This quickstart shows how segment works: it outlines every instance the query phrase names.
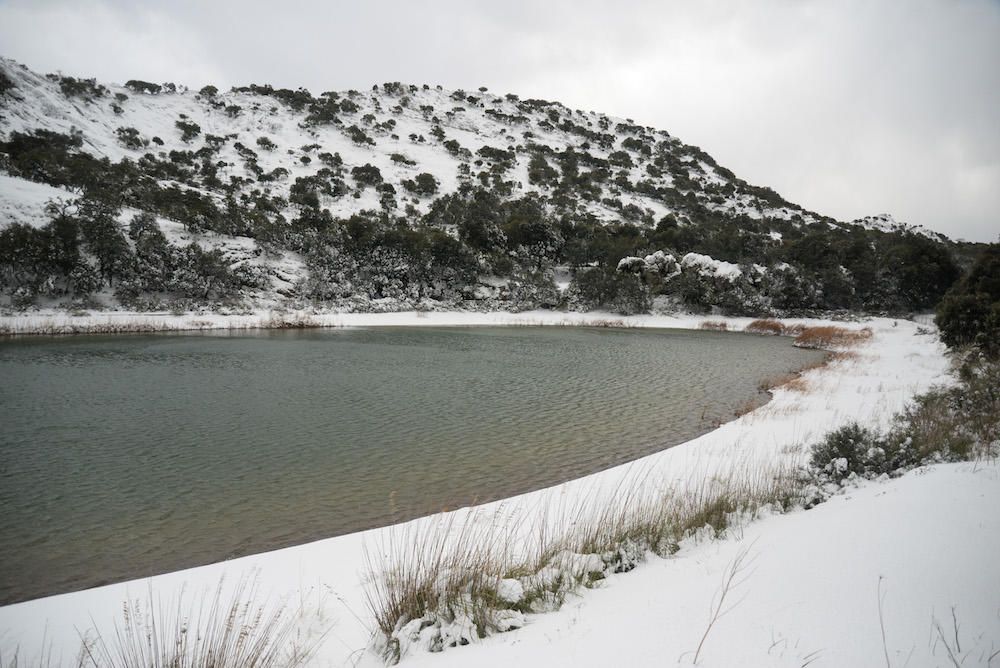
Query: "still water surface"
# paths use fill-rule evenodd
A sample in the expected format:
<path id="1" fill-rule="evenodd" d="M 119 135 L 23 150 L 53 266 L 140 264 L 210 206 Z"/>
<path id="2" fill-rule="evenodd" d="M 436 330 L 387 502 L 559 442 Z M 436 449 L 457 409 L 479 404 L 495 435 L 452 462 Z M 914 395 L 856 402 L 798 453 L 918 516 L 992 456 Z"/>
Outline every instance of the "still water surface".
<path id="1" fill-rule="evenodd" d="M 691 438 L 732 417 L 735 407 L 756 396 L 759 380 L 815 361 L 820 353 L 793 348 L 787 339 L 707 332 L 570 328 L 396 328 L 378 329 L 272 331 L 250 334 L 186 334 L 24 339 L 0 343 L 0 604 L 193 566 L 395 522 L 441 510 L 536 489 L 622 463 Z"/>

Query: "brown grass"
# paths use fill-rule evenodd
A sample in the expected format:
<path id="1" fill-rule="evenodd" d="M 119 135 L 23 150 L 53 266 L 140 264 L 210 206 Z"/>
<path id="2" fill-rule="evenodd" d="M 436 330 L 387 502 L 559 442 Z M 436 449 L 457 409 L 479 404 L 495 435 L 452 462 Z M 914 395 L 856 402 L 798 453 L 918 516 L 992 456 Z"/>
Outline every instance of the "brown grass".
<path id="1" fill-rule="evenodd" d="M 804 378 L 806 377 L 800 375 L 785 383 L 781 387 L 791 392 L 804 393 L 808 392 L 810 388 L 809 382 Z"/>
<path id="2" fill-rule="evenodd" d="M 784 335 L 786 330 L 784 325 L 779 321 L 772 319 L 758 319 L 753 321 L 746 326 L 744 331 L 751 333 L 765 335 Z"/>
<path id="3" fill-rule="evenodd" d="M 827 357 L 830 362 L 854 362 L 861 358 L 857 352 L 846 350 L 841 351 L 832 351 L 828 353 Z"/>
<path id="4" fill-rule="evenodd" d="M 625 321 L 621 319 L 598 319 L 596 320 L 588 321 L 584 323 L 588 326 L 608 328 L 627 328 Z"/>
<path id="5" fill-rule="evenodd" d="M 721 321 L 704 321 L 699 324 L 699 329 L 705 330 L 716 331 L 728 331 L 728 323 Z"/>
<path id="6" fill-rule="evenodd" d="M 849 347 L 858 345 L 870 339 L 873 331 L 869 328 L 856 330 L 833 326 L 816 326 L 814 327 L 802 327 L 795 339 L 794 345 L 801 347 L 812 348 Z"/>
<path id="7" fill-rule="evenodd" d="M 733 414 L 735 418 L 741 417 L 753 411 L 761 405 L 759 401 L 751 398 L 746 400 L 741 403 L 734 409 Z"/>
<path id="8" fill-rule="evenodd" d="M 769 392 L 776 388 L 784 385 L 799 377 L 799 373 L 787 373 L 779 375 L 766 377 L 758 384 L 758 390 L 762 392 Z"/>

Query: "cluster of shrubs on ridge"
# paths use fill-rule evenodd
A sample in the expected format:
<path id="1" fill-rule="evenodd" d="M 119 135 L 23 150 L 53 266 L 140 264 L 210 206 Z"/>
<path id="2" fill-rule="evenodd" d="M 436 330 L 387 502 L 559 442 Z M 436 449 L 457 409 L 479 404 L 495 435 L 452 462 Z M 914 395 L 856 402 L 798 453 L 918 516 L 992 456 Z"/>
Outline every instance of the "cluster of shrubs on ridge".
<path id="1" fill-rule="evenodd" d="M 31 133 L 14 132 L 0 147 L 6 170 L 17 176 L 70 189 L 82 197 L 81 211 L 117 211 L 126 206 L 182 223 L 191 231 L 251 237 L 264 247 L 302 252 L 311 273 L 299 296 L 320 301 L 343 299 L 355 294 L 377 299 L 466 301 L 482 297 L 481 277 L 507 278 L 506 288 L 485 292 L 516 307 L 561 306 L 628 313 L 646 311 L 658 295 L 686 308 L 756 315 L 843 309 L 894 312 L 932 308 L 960 273 L 946 245 L 917 234 L 871 230 L 856 226 L 796 225 L 781 220 L 759 220 L 712 211 L 693 198 L 684 199 L 684 215 L 606 223 L 577 205 L 593 176 L 583 179 L 572 150 L 548 155 L 560 168 L 553 170 L 540 149 L 529 178 L 552 180 L 552 189 L 517 197 L 499 180 L 462 181 L 458 191 L 438 196 L 422 216 L 412 205 L 401 210 L 394 205 L 337 219 L 322 205 L 324 199 L 345 196 L 349 173 L 356 191 L 374 187 L 383 202 L 395 200 L 396 192 L 370 164 L 346 170 L 339 155 L 317 153 L 323 165 L 314 175 L 296 179 L 285 199 L 240 177 L 220 178 L 218 150 L 230 137 L 205 136 L 202 148 L 112 162 L 83 152 L 81 136 L 38 129 Z M 38 263 L 32 275 L 13 258 L 26 237 L 39 248 L 54 245 L 53 237 L 14 226 L 0 235 L 0 286 L 23 303 L 64 289 L 69 270 L 54 278 L 50 264 Z M 738 276 L 721 277 L 697 270 L 620 267 L 622 258 L 649 256 L 657 251 L 676 259 L 691 251 L 740 266 Z M 403 188 L 426 198 L 437 195 L 438 181 L 432 174 L 420 174 Z M 560 296 L 553 279 L 556 266 L 569 266 L 574 273 L 570 289 Z M 177 128 L 192 141 L 201 134 L 197 125 L 182 118 Z M 234 145 L 249 167 L 256 166 L 256 153 L 238 142 Z M 108 244 L 109 253 L 135 254 L 134 243 Z M 119 140 L 143 144 L 141 134 L 124 129 Z M 258 183 L 277 176 L 256 167 Z M 85 242 L 82 262 L 96 258 Z M 142 293 L 157 292 L 160 284 L 153 280 Z M 108 274 L 97 290 L 119 278 Z M 75 292 L 97 284 L 81 281 Z M 488 156 L 499 165 L 502 151 Z"/>

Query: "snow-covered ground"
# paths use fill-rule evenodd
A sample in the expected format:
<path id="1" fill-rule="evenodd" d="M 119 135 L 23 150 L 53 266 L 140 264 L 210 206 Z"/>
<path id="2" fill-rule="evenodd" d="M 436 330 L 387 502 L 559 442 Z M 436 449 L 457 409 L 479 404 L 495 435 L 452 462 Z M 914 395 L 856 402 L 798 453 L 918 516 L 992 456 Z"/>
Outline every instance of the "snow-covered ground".
<path id="1" fill-rule="evenodd" d="M 1000 575 L 995 564 L 1000 544 L 1000 468 L 995 464 L 961 463 L 919 469 L 893 481 L 863 485 L 808 511 L 768 517 L 743 527 L 736 536 L 720 541 L 692 542 L 671 559 L 652 558 L 630 573 L 610 576 L 604 585 L 570 600 L 559 613 L 536 616 L 528 627 L 441 654 L 419 654 L 403 665 L 443 668 L 455 666 L 638 666 L 691 665 L 726 577 L 737 565 L 734 584 L 722 602 L 725 613 L 707 633 L 697 666 L 775 666 L 790 667 L 1000 666 Z M 950 661 L 948 645 L 960 663 Z"/>
<path id="2" fill-rule="evenodd" d="M 723 603 L 736 605 L 711 628 L 699 658 L 700 666 L 883 666 L 888 655 L 892 666 L 949 665 L 944 640 L 954 648 L 953 605 L 966 665 L 988 665 L 990 654 L 1000 647 L 1000 580 L 994 564 L 1000 541 L 998 469 L 994 463 L 933 466 L 894 480 L 853 489 L 816 509 L 767 518 L 742 527 L 724 541 L 690 542 L 671 559 L 651 558 L 632 573 L 611 577 L 598 588 L 571 598 L 559 612 L 528 616 L 526 627 L 438 655 L 414 649 L 403 658 L 404 665 L 606 665 L 610 662 L 641 666 L 692 662 L 723 574 L 743 549 L 747 555 L 740 582 Z M 223 575 L 229 584 L 254 575 L 261 597 L 282 601 L 301 615 L 304 633 L 325 630 L 314 665 L 380 665 L 379 657 L 367 649 L 372 629 L 365 602 L 366 548 L 375 554 L 394 537 L 443 525 L 503 523 L 515 533 L 543 510 L 584 499 L 598 504 L 637 477 L 678 488 L 719 472 L 757 469 L 802 462 L 808 445 L 827 431 L 852 420 L 884 427 L 913 395 L 947 379 L 948 363 L 939 340 L 910 321 L 881 319 L 847 325 L 872 328 L 874 336 L 850 356 L 806 373 L 796 389 L 778 388 L 770 403 L 701 437 L 633 463 L 501 502 L 193 569 L 0 608 L 0 648 L 8 655 L 19 645 L 23 659 L 47 644 L 55 656 L 71 661 L 79 645 L 79 634 L 96 625 L 108 636 L 124 602 L 152 597 L 166 608 L 185 590 L 188 599 L 214 591 Z M 518 314 L 444 313 L 309 315 L 331 326 L 426 325 L 573 324 L 614 320 L 626 326 L 696 327 L 704 318 L 531 312 Z M 197 318 L 216 328 L 260 325 L 266 314 L 242 316 L 181 316 L 110 313 L 75 317 L 53 314 L 0 318 L 0 326 L 21 331 L 43 318 L 102 323 L 109 318 L 155 319 L 174 329 Z M 740 330 L 749 320 L 712 318 Z M 883 597 L 884 649 L 878 611 L 879 592 Z M 938 638 L 935 621 L 940 622 L 945 640 Z"/>

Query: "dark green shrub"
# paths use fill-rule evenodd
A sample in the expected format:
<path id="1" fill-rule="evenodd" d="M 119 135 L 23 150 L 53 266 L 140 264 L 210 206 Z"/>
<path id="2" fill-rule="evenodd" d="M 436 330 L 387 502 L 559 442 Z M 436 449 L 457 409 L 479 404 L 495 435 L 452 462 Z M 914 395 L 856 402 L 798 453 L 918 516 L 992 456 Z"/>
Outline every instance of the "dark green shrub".
<path id="1" fill-rule="evenodd" d="M 356 125 L 351 125 L 346 130 L 346 131 L 353 142 L 359 145 L 369 144 L 370 145 L 375 145 L 375 141 L 370 138 L 365 132 Z"/>
<path id="2" fill-rule="evenodd" d="M 631 157 L 626 151 L 615 151 L 608 155 L 608 161 L 613 165 L 623 167 L 633 167 L 633 162 Z"/>
<path id="3" fill-rule="evenodd" d="M 559 172 L 548 163 L 543 154 L 539 153 L 535 153 L 530 160 L 528 170 L 528 179 L 531 184 L 552 187 L 558 182 L 559 176 Z"/>
<path id="4" fill-rule="evenodd" d="M 967 274 L 947 292 L 938 307 L 936 320 L 943 342 L 952 347 L 976 343 L 986 354 L 995 355 L 1000 354 L 1000 244 L 992 244 L 983 251 Z"/>
<path id="5" fill-rule="evenodd" d="M 136 93 L 157 94 L 161 92 L 162 88 L 160 85 L 140 80 L 130 80 L 126 82 L 125 87 Z"/>
<path id="6" fill-rule="evenodd" d="M 873 478 L 885 474 L 894 474 L 900 470 L 916 465 L 933 455 L 930 450 L 921 451 L 913 445 L 912 439 L 907 437 L 898 427 L 885 436 L 873 430 L 862 427 L 855 422 L 828 433 L 819 443 L 813 445 L 810 456 L 810 467 L 823 478 L 836 482 L 854 475 L 869 478 Z"/>
<path id="7" fill-rule="evenodd" d="M 402 182 L 403 187 L 409 191 L 422 196 L 432 196 L 438 191 L 439 184 L 436 178 L 432 174 L 424 172 L 419 174 L 412 180 L 407 179 Z"/>
<path id="8" fill-rule="evenodd" d="M 881 442 L 877 433 L 853 423 L 828 433 L 820 442 L 813 446 L 810 456 L 810 465 L 813 469 L 825 472 L 837 479 L 846 478 L 853 474 L 861 475 L 867 471 L 867 464 L 870 459 L 869 453 L 878 448 Z"/>
<path id="9" fill-rule="evenodd" d="M 108 93 L 107 88 L 101 84 L 97 84 L 95 79 L 77 79 L 73 77 L 64 77 L 59 77 L 60 91 L 67 97 L 78 97 L 88 101 L 102 97 Z"/>
<path id="10" fill-rule="evenodd" d="M 149 141 L 142 137 L 138 130 L 133 127 L 119 127 L 116 131 L 117 138 L 121 144 L 127 148 L 134 150 L 139 150 L 149 145 Z"/>
<path id="11" fill-rule="evenodd" d="M 181 133 L 181 139 L 186 143 L 188 143 L 198 136 L 201 132 L 200 126 L 196 123 L 186 120 L 179 120 L 175 122 L 175 126 Z"/>
<path id="12" fill-rule="evenodd" d="M 0 95 L 5 95 L 16 87 L 13 81 L 4 71 L 0 70 Z"/>
<path id="13" fill-rule="evenodd" d="M 573 306 L 582 310 L 606 310 L 624 315 L 648 312 L 651 307 L 651 297 L 648 289 L 638 276 L 600 267 L 578 270 L 573 277 L 569 289 L 570 299 Z"/>
<path id="14" fill-rule="evenodd" d="M 351 174 L 356 183 L 362 188 L 369 186 L 376 186 L 382 183 L 383 179 L 379 169 L 371 164 L 365 164 L 365 165 L 352 168 Z"/>

